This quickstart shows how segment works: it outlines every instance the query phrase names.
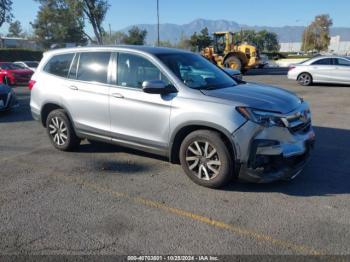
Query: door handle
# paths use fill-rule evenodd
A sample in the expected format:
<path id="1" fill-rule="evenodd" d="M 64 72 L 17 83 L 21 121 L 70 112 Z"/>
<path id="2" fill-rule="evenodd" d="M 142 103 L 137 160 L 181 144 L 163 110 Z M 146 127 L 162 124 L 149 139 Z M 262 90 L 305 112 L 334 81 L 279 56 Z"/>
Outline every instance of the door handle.
<path id="1" fill-rule="evenodd" d="M 75 86 L 69 86 L 69 89 L 73 90 L 77 90 L 79 89 Z"/>
<path id="2" fill-rule="evenodd" d="M 118 93 L 112 93 L 112 95 L 111 93 L 112 97 L 117 98 L 124 98 L 124 96 L 122 94 Z"/>

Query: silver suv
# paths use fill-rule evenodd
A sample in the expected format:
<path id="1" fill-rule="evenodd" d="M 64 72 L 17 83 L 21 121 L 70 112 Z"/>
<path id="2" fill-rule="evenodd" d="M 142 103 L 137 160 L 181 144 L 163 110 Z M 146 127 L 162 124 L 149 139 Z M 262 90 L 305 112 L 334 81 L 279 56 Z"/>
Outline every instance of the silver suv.
<path id="1" fill-rule="evenodd" d="M 308 104 L 302 99 L 287 91 L 273 87 L 236 81 L 228 74 L 199 55 L 180 50 L 139 46 L 89 47 L 57 50 L 46 52 L 30 83 L 31 95 L 31 109 L 33 117 L 45 127 L 53 145 L 60 150 L 66 151 L 76 149 L 82 139 L 113 143 L 165 156 L 173 163 L 180 163 L 188 177 L 200 185 L 215 188 L 225 185 L 232 179 L 238 177 L 257 182 L 267 182 L 283 179 L 291 179 L 300 173 L 307 159 L 315 137 L 311 124 L 311 117 Z"/>

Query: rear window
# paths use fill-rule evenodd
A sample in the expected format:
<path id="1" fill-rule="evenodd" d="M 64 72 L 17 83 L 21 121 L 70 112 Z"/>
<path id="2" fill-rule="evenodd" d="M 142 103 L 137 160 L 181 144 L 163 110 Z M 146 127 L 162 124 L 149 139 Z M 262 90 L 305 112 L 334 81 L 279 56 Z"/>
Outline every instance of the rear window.
<path id="1" fill-rule="evenodd" d="M 45 66 L 43 70 L 48 73 L 58 76 L 63 77 L 67 77 L 70 67 L 72 59 L 73 59 L 74 55 L 73 53 L 69 54 L 65 54 L 53 56 Z"/>

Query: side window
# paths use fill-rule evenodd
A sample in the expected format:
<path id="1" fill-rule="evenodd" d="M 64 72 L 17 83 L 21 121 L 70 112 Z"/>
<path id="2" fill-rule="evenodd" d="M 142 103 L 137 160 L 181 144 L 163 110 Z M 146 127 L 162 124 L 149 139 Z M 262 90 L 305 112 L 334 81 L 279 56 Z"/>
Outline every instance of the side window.
<path id="1" fill-rule="evenodd" d="M 170 84 L 170 82 L 161 72 L 156 66 L 146 59 L 137 55 L 129 54 L 119 53 L 118 57 L 117 82 L 117 86 L 123 86 L 128 87 L 137 88 L 141 89 L 143 81 L 154 80 L 163 80 L 166 84 Z"/>
<path id="2" fill-rule="evenodd" d="M 57 55 L 51 58 L 47 64 L 45 66 L 43 70 L 48 73 L 58 76 L 63 77 L 67 77 L 68 73 L 70 68 L 71 62 L 74 56 L 74 53 L 70 53 L 72 54 L 67 54 Z"/>
<path id="3" fill-rule="evenodd" d="M 110 59 L 111 53 L 109 52 L 88 52 L 86 53 L 81 53 L 80 55 L 79 66 L 77 74 L 77 79 L 83 81 L 98 82 L 103 83 L 107 83 L 107 77 L 108 67 Z"/>
<path id="4" fill-rule="evenodd" d="M 342 59 L 335 59 L 337 65 L 344 66 L 350 66 L 350 60 Z"/>
<path id="5" fill-rule="evenodd" d="M 332 65 L 332 59 L 330 58 L 324 58 L 326 59 L 321 59 L 316 61 L 311 64 L 313 65 Z"/>

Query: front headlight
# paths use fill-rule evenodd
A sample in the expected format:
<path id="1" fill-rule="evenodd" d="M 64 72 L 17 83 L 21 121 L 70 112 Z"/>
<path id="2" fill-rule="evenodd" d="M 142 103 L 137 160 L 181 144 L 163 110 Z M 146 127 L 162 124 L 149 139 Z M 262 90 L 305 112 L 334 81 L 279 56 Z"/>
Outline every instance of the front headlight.
<path id="1" fill-rule="evenodd" d="M 237 111 L 244 117 L 248 120 L 249 120 L 260 125 L 266 126 L 269 127 L 274 126 L 285 127 L 285 125 L 282 119 L 280 114 L 274 112 L 264 111 L 256 109 L 245 107 L 236 107 Z"/>

